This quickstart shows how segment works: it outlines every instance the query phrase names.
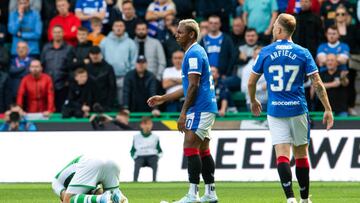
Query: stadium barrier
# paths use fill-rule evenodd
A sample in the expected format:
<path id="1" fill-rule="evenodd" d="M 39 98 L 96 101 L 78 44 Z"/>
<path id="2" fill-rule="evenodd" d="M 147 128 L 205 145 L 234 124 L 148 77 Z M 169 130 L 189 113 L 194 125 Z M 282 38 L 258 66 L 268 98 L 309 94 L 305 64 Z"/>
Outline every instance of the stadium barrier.
<path id="1" fill-rule="evenodd" d="M 132 135 L 139 133 L 135 131 L 123 132 L 111 131 L 109 132 L 36 132 L 32 133 L 12 132 L 0 133 L 0 182 L 50 182 L 57 172 L 76 156 L 83 154 L 96 154 L 114 158 L 119 164 L 121 168 L 120 177 L 121 181 L 133 181 L 133 161 L 130 156 L 130 150 L 132 143 Z M 216 165 L 216 181 L 275 181 L 279 179 L 275 167 L 275 158 L 273 149 L 271 145 L 271 138 L 267 130 L 256 130 L 250 131 L 239 130 L 235 131 L 212 131 L 213 139 L 211 143 L 211 149 Z M 360 130 L 335 130 L 327 131 L 314 129 L 311 133 L 311 144 L 309 148 L 311 171 L 311 179 L 319 181 L 360 181 Z M 162 148 L 164 153 L 159 162 L 158 181 L 187 181 L 186 159 L 182 156 L 182 144 L 183 136 L 177 131 L 155 131 L 154 133 L 159 135 Z M 151 169 L 145 168 L 140 171 L 139 181 L 151 181 Z"/>

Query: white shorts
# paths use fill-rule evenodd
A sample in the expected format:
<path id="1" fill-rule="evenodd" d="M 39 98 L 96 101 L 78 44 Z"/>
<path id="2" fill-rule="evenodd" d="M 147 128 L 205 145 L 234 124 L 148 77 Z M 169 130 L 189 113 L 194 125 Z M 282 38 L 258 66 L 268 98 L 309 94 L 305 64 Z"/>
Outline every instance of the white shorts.
<path id="1" fill-rule="evenodd" d="M 193 131 L 201 140 L 202 140 L 206 139 L 204 138 L 211 139 L 210 133 L 216 117 L 216 114 L 208 112 L 197 112 L 189 114 L 186 117 L 186 121 L 185 125 L 186 129 Z"/>
<path id="2" fill-rule="evenodd" d="M 112 160 L 103 159 L 99 158 L 92 158 L 83 156 L 80 160 L 74 176 L 69 184 L 68 188 L 67 188 L 66 192 L 72 194 L 85 194 L 92 190 L 96 188 L 100 182 L 103 186 L 104 190 L 111 190 L 119 187 L 119 176 L 120 170 L 117 164 Z"/>
<path id="3" fill-rule="evenodd" d="M 272 145 L 283 144 L 293 144 L 294 146 L 298 146 L 308 144 L 310 137 L 310 127 L 309 123 L 308 114 L 302 114 L 302 115 L 291 117 L 284 117 L 278 118 L 280 117 L 267 116 L 270 132 L 272 139 Z"/>

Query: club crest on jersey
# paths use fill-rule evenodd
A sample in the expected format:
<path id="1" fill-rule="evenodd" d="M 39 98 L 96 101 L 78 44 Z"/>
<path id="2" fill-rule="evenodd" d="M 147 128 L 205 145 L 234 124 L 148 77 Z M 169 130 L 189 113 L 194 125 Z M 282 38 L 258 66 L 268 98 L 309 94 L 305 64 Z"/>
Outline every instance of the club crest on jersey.
<path id="1" fill-rule="evenodd" d="M 198 67 L 198 62 L 197 58 L 189 58 L 189 69 L 197 69 Z"/>

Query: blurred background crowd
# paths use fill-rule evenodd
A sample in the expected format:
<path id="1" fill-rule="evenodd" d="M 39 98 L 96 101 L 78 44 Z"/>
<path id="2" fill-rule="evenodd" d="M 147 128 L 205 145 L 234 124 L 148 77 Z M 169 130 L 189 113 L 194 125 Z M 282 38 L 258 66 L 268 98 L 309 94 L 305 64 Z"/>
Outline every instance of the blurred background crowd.
<path id="1" fill-rule="evenodd" d="M 6 120 L 15 119 L 16 115 L 9 116 L 14 112 L 32 114 L 36 117 L 49 117 L 55 112 L 61 113 L 63 118 L 83 118 L 90 117 L 92 112 L 120 111 L 119 115 L 127 115 L 131 112 L 150 112 L 156 117 L 162 112 L 180 112 L 183 99 L 153 108 L 146 105 L 146 100 L 153 95 L 173 92 L 181 87 L 181 65 L 184 53 L 176 42 L 175 35 L 179 19 L 194 18 L 199 22 L 201 33 L 200 43 L 205 49 L 208 55 L 215 84 L 220 116 L 225 116 L 227 112 L 247 111 L 249 101 L 246 96 L 248 79 L 257 55 L 262 47 L 271 43 L 272 26 L 278 14 L 289 13 L 296 16 L 297 27 L 292 41 L 309 49 L 317 63 L 335 114 L 339 116 L 358 115 L 355 109 L 356 101 L 356 81 L 357 71 L 360 67 L 360 0 L 121 0 L 1 0 L 0 5 L 0 112 Z M 308 80 L 305 86 L 308 104 L 311 111 L 322 110 Z M 267 104 L 266 81 L 262 78 L 258 84 L 258 96 L 263 104 Z M 236 103 L 243 98 L 244 104 Z"/>

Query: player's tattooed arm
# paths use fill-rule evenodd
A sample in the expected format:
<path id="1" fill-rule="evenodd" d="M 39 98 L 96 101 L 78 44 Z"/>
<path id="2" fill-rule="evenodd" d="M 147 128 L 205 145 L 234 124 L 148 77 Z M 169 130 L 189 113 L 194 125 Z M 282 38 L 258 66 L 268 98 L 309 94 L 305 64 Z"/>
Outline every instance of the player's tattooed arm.
<path id="1" fill-rule="evenodd" d="M 326 89 L 320 77 L 319 73 L 315 73 L 309 76 L 312 82 L 313 87 L 316 93 L 316 94 L 320 100 L 323 105 L 325 109 L 325 111 L 332 111 L 326 90 Z"/>

